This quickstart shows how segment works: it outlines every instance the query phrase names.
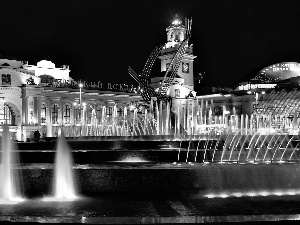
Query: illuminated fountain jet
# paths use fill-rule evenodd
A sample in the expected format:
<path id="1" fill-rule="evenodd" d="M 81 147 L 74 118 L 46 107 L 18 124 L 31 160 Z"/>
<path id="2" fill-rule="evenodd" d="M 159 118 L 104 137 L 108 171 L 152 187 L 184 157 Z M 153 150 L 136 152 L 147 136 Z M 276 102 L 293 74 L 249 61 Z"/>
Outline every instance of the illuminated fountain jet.
<path id="1" fill-rule="evenodd" d="M 1 154 L 0 177 L 0 204 L 11 204 L 16 203 L 22 201 L 21 195 L 20 178 L 18 171 L 20 171 L 13 167 L 17 166 L 19 161 L 19 157 L 16 151 L 13 151 L 13 144 L 8 127 L 9 126 L 3 126 L 2 140 L 1 149 Z"/>
<path id="2" fill-rule="evenodd" d="M 47 201 L 70 201 L 78 198 L 76 187 L 75 177 L 74 172 L 73 165 L 73 161 L 70 148 L 67 143 L 63 135 L 59 137 L 57 147 L 55 159 L 54 177 L 53 186 L 53 197 L 48 197 L 43 200 Z"/>

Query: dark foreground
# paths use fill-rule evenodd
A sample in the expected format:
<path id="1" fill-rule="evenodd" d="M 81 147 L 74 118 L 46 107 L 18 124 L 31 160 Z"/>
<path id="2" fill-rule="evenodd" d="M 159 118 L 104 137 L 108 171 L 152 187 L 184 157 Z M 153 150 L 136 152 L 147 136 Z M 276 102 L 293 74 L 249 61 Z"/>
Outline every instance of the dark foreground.
<path id="1" fill-rule="evenodd" d="M 199 195 L 161 195 L 109 194 L 91 198 L 89 197 L 82 197 L 76 200 L 67 202 L 50 201 L 46 202 L 39 199 L 30 199 L 17 204 L 4 205 L 0 205 L 0 222 L 26 222 L 49 223 L 86 223 L 109 224 L 144 224 L 167 223 L 225 223 L 229 222 L 253 224 L 262 223 L 290 223 L 294 224 L 299 223 L 300 215 L 300 196 L 289 196 L 245 197 L 211 198 L 205 198 Z"/>

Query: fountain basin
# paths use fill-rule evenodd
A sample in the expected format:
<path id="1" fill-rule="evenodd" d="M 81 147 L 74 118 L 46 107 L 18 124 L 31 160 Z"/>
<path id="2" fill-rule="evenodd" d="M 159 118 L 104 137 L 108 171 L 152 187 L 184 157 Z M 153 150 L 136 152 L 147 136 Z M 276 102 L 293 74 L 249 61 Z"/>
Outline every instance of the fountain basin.
<path id="1" fill-rule="evenodd" d="M 300 178 L 298 175 L 300 171 L 299 164 L 295 163 L 269 164 L 230 164 L 226 163 L 220 164 L 179 164 L 157 163 L 119 163 L 115 162 L 99 165 L 76 165 L 74 166 L 79 192 L 82 195 L 92 196 L 103 193 L 154 193 L 199 194 L 206 196 L 210 194 L 217 195 L 225 194 L 229 196 L 233 193 L 257 193 L 261 192 L 276 193 L 280 192 L 284 194 L 293 191 L 296 195 L 300 189 Z M 53 165 L 49 164 L 26 164 L 19 168 L 22 174 L 24 191 L 25 196 L 41 196 L 50 194 L 52 178 L 53 178 Z"/>
<path id="2" fill-rule="evenodd" d="M 247 161 L 249 149 L 237 150 L 217 150 L 211 149 L 207 150 L 203 149 L 187 148 L 183 148 L 165 147 L 167 148 L 138 150 L 116 149 L 88 150 L 82 149 L 72 150 L 72 156 L 75 164 L 100 164 L 108 162 L 121 161 L 163 163 L 184 162 L 218 162 L 222 161 L 226 162 L 230 161 L 235 162 L 245 163 L 246 161 L 251 162 L 257 162 L 259 163 L 263 161 L 267 163 L 272 161 L 273 162 L 285 161 L 298 162 L 300 153 L 298 149 L 277 149 L 277 150 L 274 156 L 274 150 L 266 152 L 266 149 L 252 149 Z M 39 150 L 22 150 L 18 151 L 21 163 L 54 163 L 55 154 L 55 150 Z"/>
<path id="3" fill-rule="evenodd" d="M 288 220 L 299 220 L 299 196 L 278 196 L 256 197 L 230 198 L 230 200 L 221 198 L 202 198 L 197 195 L 160 195 L 130 194 L 126 195 L 122 194 L 106 194 L 91 198 L 80 198 L 70 202 L 52 202 L 40 201 L 40 199 L 33 199 L 27 200 L 17 205 L 0 205 L 0 221 L 13 222 L 60 223 L 114 224 L 177 224 L 208 223 L 243 222 L 250 224 L 274 223 L 279 224 L 297 224 L 297 222 Z"/>

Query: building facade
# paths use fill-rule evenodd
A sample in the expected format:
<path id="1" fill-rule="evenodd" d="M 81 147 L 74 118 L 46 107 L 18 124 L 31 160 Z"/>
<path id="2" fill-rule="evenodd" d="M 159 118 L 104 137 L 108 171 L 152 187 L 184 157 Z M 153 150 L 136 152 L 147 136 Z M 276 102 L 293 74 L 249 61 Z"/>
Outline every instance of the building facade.
<path id="1" fill-rule="evenodd" d="M 19 141 L 25 141 L 32 138 L 37 130 L 45 137 L 57 136 L 61 127 L 68 127 L 74 129 L 84 126 L 92 126 L 93 122 L 99 123 L 103 117 L 109 118 L 116 114 L 123 115 L 125 110 L 131 112 L 143 114 L 146 108 L 150 109 L 149 104 L 145 102 L 137 91 L 123 84 L 109 84 L 105 85 L 100 82 L 88 84 L 83 81 L 83 87 L 79 88 L 79 82 L 74 81 L 70 76 L 70 69 L 68 65 L 58 67 L 50 61 L 43 60 L 34 65 L 29 65 L 28 62 L 11 59 L 0 59 L 0 131 L 2 125 L 9 125 L 14 138 Z M 241 114 L 250 116 L 256 113 L 265 113 L 262 109 L 267 105 L 275 110 L 272 98 L 276 95 L 279 100 L 281 108 L 285 108 L 283 95 L 273 90 L 280 82 L 299 82 L 300 65 L 296 63 L 281 63 L 272 65 L 262 70 L 250 81 L 238 84 L 235 90 L 223 94 L 220 90 L 204 95 L 196 95 L 194 84 L 194 61 L 196 57 L 193 53 L 193 45 L 188 43 L 176 75 L 168 88 L 167 95 L 172 96 L 172 113 L 183 112 L 186 108 L 201 107 L 202 116 L 212 114 L 216 116 Z M 167 36 L 167 43 L 162 49 L 159 56 L 161 68 L 161 73 L 151 78 L 151 86 L 157 91 L 168 78 L 167 71 L 175 54 L 186 35 L 186 27 L 176 15 L 170 26 L 166 28 Z M 300 94 L 289 96 L 291 109 L 295 99 L 300 103 Z M 293 113 L 294 107 L 289 114 Z M 184 112 L 189 116 L 189 112 Z"/>
<path id="2" fill-rule="evenodd" d="M 92 114 L 93 112 L 98 120 L 104 115 L 102 111 L 105 106 L 105 116 L 112 117 L 114 107 L 117 107 L 117 111 L 121 114 L 125 107 L 129 109 L 137 109 L 141 114 L 144 109 L 144 103 L 140 95 L 128 89 L 128 88 L 110 84 L 107 88 L 102 87 L 101 83 L 88 85 L 84 83 L 82 88 L 78 88 L 78 83 L 73 81 L 69 76 L 70 70 L 66 65 L 60 68 L 54 66 L 56 65 L 49 61 L 43 60 L 34 65 L 30 65 L 26 62 L 6 59 L 0 59 L 0 75 L 1 79 L 0 94 L 0 125 L 9 125 L 14 138 L 19 141 L 25 141 L 33 138 L 34 132 L 38 130 L 42 136 L 58 136 L 58 127 L 62 126 L 66 127 L 70 126 L 75 127 L 83 124 L 89 126 L 92 122 Z"/>
<path id="3" fill-rule="evenodd" d="M 195 97 L 196 93 L 194 90 L 194 68 L 193 64 L 196 57 L 193 53 L 193 45 L 188 43 L 187 44 L 186 49 L 184 53 L 176 75 L 172 80 L 172 82 L 168 88 L 167 94 L 172 98 L 172 111 L 176 112 L 178 108 L 183 109 L 185 106 L 188 98 Z M 167 41 L 164 47 L 162 48 L 161 53 L 158 57 L 160 61 L 161 72 L 158 76 L 154 76 L 151 80 L 151 86 L 158 91 L 162 86 L 162 82 L 168 82 L 168 74 L 166 74 L 166 70 L 172 71 L 173 68 L 168 67 L 172 66 L 171 62 L 176 54 L 182 43 L 186 37 L 186 26 L 182 24 L 182 22 L 177 14 L 176 14 L 170 26 L 166 28 L 167 37 Z"/>

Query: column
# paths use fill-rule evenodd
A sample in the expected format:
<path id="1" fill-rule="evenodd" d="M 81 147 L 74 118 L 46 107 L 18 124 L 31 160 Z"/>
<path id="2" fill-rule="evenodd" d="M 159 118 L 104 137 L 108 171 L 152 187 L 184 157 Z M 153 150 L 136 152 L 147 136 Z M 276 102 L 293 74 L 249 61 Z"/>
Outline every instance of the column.
<path id="1" fill-rule="evenodd" d="M 52 114 L 51 116 L 52 112 L 51 105 L 52 102 L 49 100 L 47 100 L 47 109 L 46 116 L 47 132 L 47 137 L 51 137 L 53 136 L 52 131 L 52 120 L 51 118 Z"/>
<path id="2" fill-rule="evenodd" d="M 27 96 L 23 96 L 22 99 L 22 125 L 28 125 L 28 98 Z"/>
<path id="3" fill-rule="evenodd" d="M 72 126 L 76 124 L 75 121 L 75 107 L 73 103 L 72 102 L 71 108 L 72 106 L 71 110 L 72 109 L 70 117 L 70 125 Z"/>
<path id="4" fill-rule="evenodd" d="M 37 97 L 37 124 L 40 125 L 41 125 L 41 97 Z"/>
<path id="5" fill-rule="evenodd" d="M 186 104 L 186 124 L 187 134 L 189 135 L 191 134 L 190 127 L 190 104 L 189 99 L 187 99 Z"/>
<path id="6" fill-rule="evenodd" d="M 81 120 L 82 125 L 86 125 L 86 109 L 87 105 L 85 104 L 81 107 L 83 107 L 82 112 L 82 122 Z"/>
<path id="7" fill-rule="evenodd" d="M 62 125 L 63 127 L 64 123 L 64 119 L 63 114 L 64 116 L 63 112 L 64 114 L 63 101 L 64 100 L 60 100 L 60 111 L 59 115 L 60 125 Z"/>
<path id="8" fill-rule="evenodd" d="M 38 121 L 37 116 L 38 112 L 37 97 L 33 97 L 33 121 L 34 125 L 38 123 Z"/>

